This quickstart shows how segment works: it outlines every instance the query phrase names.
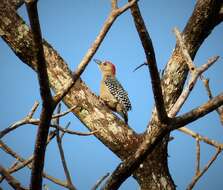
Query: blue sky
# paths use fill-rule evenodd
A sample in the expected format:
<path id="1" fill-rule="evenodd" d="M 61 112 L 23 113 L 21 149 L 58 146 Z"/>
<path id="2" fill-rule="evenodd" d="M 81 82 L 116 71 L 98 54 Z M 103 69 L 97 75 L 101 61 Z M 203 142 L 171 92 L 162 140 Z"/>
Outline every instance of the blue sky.
<path id="1" fill-rule="evenodd" d="M 76 68 L 98 33 L 109 13 L 110 7 L 109 1 L 99 0 L 72 1 L 46 0 L 39 2 L 39 14 L 43 37 L 55 48 L 68 64 L 72 70 Z M 152 96 L 149 73 L 147 69 L 143 68 L 133 73 L 134 68 L 145 61 L 145 56 L 132 19 L 129 10 L 117 19 L 96 54 L 94 58 L 110 60 L 117 66 L 117 77 L 129 93 L 133 109 L 129 114 L 129 123 L 132 128 L 139 133 L 144 131 L 150 117 L 154 102 Z M 23 118 L 28 112 L 36 100 L 40 101 L 37 78 L 35 73 L 18 59 L 6 44 L 0 39 L 0 54 L 1 60 L 0 81 L 1 89 L 0 108 L 0 128 L 2 129 L 14 122 Z M 192 0 L 179 1 L 175 0 L 164 1 L 160 0 L 152 1 L 140 0 L 139 5 L 153 42 L 159 69 L 162 70 L 170 57 L 175 45 L 175 37 L 172 30 L 176 26 L 182 31 L 191 14 L 196 1 Z M 108 172 L 112 172 L 120 161 L 117 157 L 94 137 L 81 137 L 69 135 L 65 135 L 63 144 L 69 167 L 74 183 L 79 190 L 91 189 L 96 180 Z M 172 134 L 174 140 L 169 143 L 169 165 L 171 173 L 179 190 L 184 189 L 191 180 L 194 174 L 195 162 L 195 140 L 177 131 Z M 14 132 L 10 133 L 4 140 L 6 142 L 25 158 L 29 157 L 32 153 L 35 139 L 36 127 L 27 125 Z M 223 25 L 218 25 L 199 50 L 195 59 L 195 64 L 200 65 L 206 62 L 208 58 L 214 55 L 222 55 L 223 44 L 219 39 L 223 31 Z M 222 142 L 222 135 L 223 131 L 216 113 L 211 113 L 206 117 L 187 126 L 201 134 Z M 221 155 L 214 164 L 193 189 L 219 189 L 223 187 L 223 182 L 221 178 L 223 160 Z M 47 148 L 45 169 L 50 174 L 65 180 L 55 140 Z M 82 78 L 94 93 L 98 94 L 101 76 L 96 64 L 92 60 L 82 76 Z M 222 91 L 222 72 L 223 68 L 222 58 L 204 75 L 210 78 L 214 96 Z M 181 111 L 185 112 L 203 103 L 208 99 L 202 84 L 199 80 L 188 101 Z M 82 131 L 88 131 L 71 113 L 69 115 L 60 120 L 64 125 L 71 120 L 71 129 Z M 212 147 L 201 143 L 201 162 L 203 167 L 215 151 Z M 139 185 L 130 177 L 119 189 L 124 190 L 136 190 Z M 14 175 L 26 185 L 29 183 L 30 172 L 28 169 L 17 173 Z M 9 166 L 13 163 L 12 159 L 0 150 L 0 163 Z M 19 9 L 19 14 L 27 21 L 25 6 Z M 62 189 L 49 182 L 44 180 L 49 187 L 56 190 Z M 4 183 L 0 185 L 4 189 L 11 189 Z M 34 116 L 39 117 L 40 108 Z M 120 0 L 120 5 L 127 1 Z"/>

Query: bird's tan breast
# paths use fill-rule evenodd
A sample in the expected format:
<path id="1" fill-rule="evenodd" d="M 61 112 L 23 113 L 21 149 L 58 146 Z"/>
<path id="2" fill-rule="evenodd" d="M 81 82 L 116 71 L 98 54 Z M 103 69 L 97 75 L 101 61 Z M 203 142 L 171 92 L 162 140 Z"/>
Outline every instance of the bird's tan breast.
<path id="1" fill-rule="evenodd" d="M 103 99 L 108 106 L 113 109 L 117 106 L 117 101 L 115 97 L 111 94 L 108 88 L 103 81 L 101 81 L 100 90 L 100 95 L 101 99 Z"/>

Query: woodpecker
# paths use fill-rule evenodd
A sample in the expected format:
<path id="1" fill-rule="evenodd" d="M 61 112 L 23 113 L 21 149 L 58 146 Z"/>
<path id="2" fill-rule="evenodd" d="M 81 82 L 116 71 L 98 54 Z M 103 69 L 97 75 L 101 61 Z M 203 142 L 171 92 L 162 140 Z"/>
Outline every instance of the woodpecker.
<path id="1" fill-rule="evenodd" d="M 102 78 L 100 86 L 100 97 L 106 104 L 111 110 L 116 112 L 123 117 L 124 120 L 127 125 L 128 122 L 128 111 L 131 110 L 131 103 L 128 96 L 127 92 L 124 89 L 120 83 L 116 78 L 116 70 L 115 65 L 108 61 L 102 61 L 95 59 L 93 60 L 98 64 L 100 69 L 102 73 Z"/>

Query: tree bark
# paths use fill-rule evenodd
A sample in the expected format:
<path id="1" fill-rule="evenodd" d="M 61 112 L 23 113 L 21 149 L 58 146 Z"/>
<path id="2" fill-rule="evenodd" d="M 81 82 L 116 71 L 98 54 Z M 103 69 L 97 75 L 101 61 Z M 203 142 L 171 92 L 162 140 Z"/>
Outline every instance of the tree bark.
<path id="1" fill-rule="evenodd" d="M 112 114 L 113 113 L 102 104 L 98 97 L 94 95 L 80 78 L 63 100 L 65 104 L 69 107 L 77 105 L 73 112 L 82 123 L 90 130 L 96 130 L 101 129 L 95 135 L 99 140 L 119 157 L 123 160 L 133 153 L 137 148 L 144 138 L 146 134 L 155 132 L 159 126 L 152 124 L 144 135 L 138 135 L 128 126 L 122 121 Z M 32 42 L 31 33 L 28 27 L 18 15 L 15 9 L 10 4 L 10 0 L 4 0 L 0 2 L 0 35 L 4 40 L 21 60 L 36 72 L 36 65 L 32 52 Z M 218 16 L 221 5 L 221 1 L 217 0 L 198 0 L 193 13 L 187 25 L 184 30 L 183 34 L 187 47 L 193 59 L 200 46 L 216 25 L 221 21 Z M 168 169 L 167 154 L 168 136 L 162 140 L 162 141 L 140 166 L 134 173 L 134 177 L 138 182 L 142 190 L 151 189 L 176 189 Z M 180 52 L 177 45 L 165 69 L 162 81 L 162 85 L 165 104 L 168 111 L 171 108 L 179 96 L 183 88 L 188 72 L 187 66 Z M 47 66 L 47 70 L 50 84 L 55 93 L 61 90 L 72 78 L 72 74 L 64 60 L 59 55 L 45 40 L 43 43 Z M 150 123 L 156 123 L 156 116 L 155 111 Z"/>

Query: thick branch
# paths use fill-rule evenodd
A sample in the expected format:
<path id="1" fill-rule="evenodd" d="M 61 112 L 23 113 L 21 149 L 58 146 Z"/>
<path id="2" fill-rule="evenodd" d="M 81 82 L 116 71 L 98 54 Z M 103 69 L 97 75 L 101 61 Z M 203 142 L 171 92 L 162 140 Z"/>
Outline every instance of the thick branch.
<path id="1" fill-rule="evenodd" d="M 38 16 L 37 5 L 37 0 L 27 0 L 26 5 L 29 18 L 33 36 L 33 40 L 34 46 L 33 51 L 35 58 L 37 62 L 37 71 L 40 89 L 40 93 L 42 101 L 42 108 L 39 127 L 38 129 L 34 152 L 34 158 L 32 168 L 30 186 L 30 190 L 38 189 L 42 189 L 42 174 L 44 165 L 46 145 L 47 143 L 47 138 L 49 131 L 50 123 L 55 105 L 51 94 L 48 76 L 43 47 L 42 43 L 42 39 L 40 25 Z"/>
<path id="2" fill-rule="evenodd" d="M 114 190 L 118 189 L 123 182 L 130 176 L 132 175 L 132 174 L 146 158 L 154 150 L 158 143 L 160 143 L 165 136 L 169 133 L 168 129 L 166 126 L 159 128 L 157 128 L 151 133 L 147 136 L 146 136 L 144 140 L 135 153 L 131 155 L 118 166 L 114 171 L 107 181 L 104 187 L 103 186 L 103 190 L 110 190 L 110 189 Z"/>
<path id="3" fill-rule="evenodd" d="M 171 121 L 171 130 L 173 130 L 186 125 L 196 120 L 213 111 L 220 106 L 223 105 L 223 93 L 220 94 L 199 107 L 196 108 L 182 115 L 175 118 Z"/>

